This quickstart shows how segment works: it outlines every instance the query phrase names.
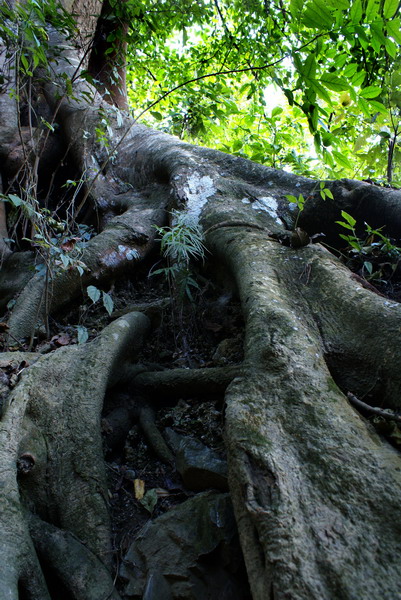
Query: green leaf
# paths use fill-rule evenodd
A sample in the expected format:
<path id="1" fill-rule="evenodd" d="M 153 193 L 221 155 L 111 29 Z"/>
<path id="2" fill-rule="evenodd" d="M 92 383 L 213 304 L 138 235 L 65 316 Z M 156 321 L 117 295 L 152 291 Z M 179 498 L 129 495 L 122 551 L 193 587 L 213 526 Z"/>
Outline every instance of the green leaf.
<path id="1" fill-rule="evenodd" d="M 386 50 L 391 57 L 394 58 L 397 56 L 398 50 L 397 46 L 391 39 L 387 38 L 385 40 L 385 46 Z"/>
<path id="2" fill-rule="evenodd" d="M 87 290 L 87 294 L 94 304 L 95 303 L 100 299 L 101 294 L 100 290 L 97 287 L 93 286 L 88 286 Z"/>
<path id="3" fill-rule="evenodd" d="M 362 1 L 363 0 L 353 0 L 350 11 L 350 17 L 353 23 L 358 23 L 361 21 L 363 12 Z"/>
<path id="4" fill-rule="evenodd" d="M 344 75 L 346 78 L 350 78 L 353 77 L 357 70 L 358 65 L 355 63 L 350 63 L 345 67 L 344 71 Z"/>
<path id="5" fill-rule="evenodd" d="M 366 76 L 366 72 L 364 70 L 360 70 L 353 76 L 351 81 L 354 86 L 359 87 L 363 84 L 364 81 Z"/>
<path id="6" fill-rule="evenodd" d="M 342 166 L 351 170 L 354 169 L 352 165 L 346 157 L 341 153 L 339 151 L 333 150 L 332 153 L 338 164 Z"/>
<path id="7" fill-rule="evenodd" d="M 364 98 L 360 97 L 359 96 L 358 102 L 358 106 L 363 113 L 367 118 L 368 119 L 370 119 L 371 115 L 371 113 L 370 104 Z"/>
<path id="8" fill-rule="evenodd" d="M 69 266 L 70 262 L 70 261 L 69 257 L 62 253 L 60 254 L 60 258 L 62 262 L 64 267 L 67 268 Z"/>
<path id="9" fill-rule="evenodd" d="M 303 66 L 302 75 L 306 78 L 311 79 L 315 79 L 316 69 L 316 59 L 313 53 L 309 54 Z"/>
<path id="10" fill-rule="evenodd" d="M 72 82 L 68 77 L 65 81 L 66 87 L 66 92 L 67 96 L 72 97 L 73 95 L 73 89 Z"/>
<path id="11" fill-rule="evenodd" d="M 348 243 L 349 241 L 349 245 L 359 252 L 360 252 L 362 248 L 361 247 L 360 243 L 356 240 L 351 238 L 349 238 Z"/>
<path id="12" fill-rule="evenodd" d="M 388 114 L 388 110 L 381 102 L 374 100 L 370 100 L 369 103 L 370 106 L 375 109 L 382 114 L 386 115 Z"/>
<path id="13" fill-rule="evenodd" d="M 316 92 L 317 95 L 329 104 L 331 104 L 332 100 L 331 96 L 328 92 L 318 81 L 314 80 L 309 80 L 308 82 L 311 89 Z"/>
<path id="14" fill-rule="evenodd" d="M 20 206 L 23 202 L 21 198 L 20 197 L 13 194 L 8 194 L 8 198 L 11 203 L 16 207 Z"/>
<path id="15" fill-rule="evenodd" d="M 319 81 L 326 87 L 331 90 L 335 92 L 340 92 L 348 89 L 349 85 L 346 81 L 335 75 L 330 73 L 326 73 L 322 75 Z"/>
<path id="16" fill-rule="evenodd" d="M 399 5 L 399 0 L 385 0 L 383 8 L 383 15 L 386 19 L 390 19 L 393 17 L 397 10 Z"/>
<path id="17" fill-rule="evenodd" d="M 108 293 L 103 292 L 103 304 L 105 308 L 109 315 L 109 317 L 112 313 L 114 308 L 114 303 L 111 297 Z"/>
<path id="18" fill-rule="evenodd" d="M 25 55 L 23 54 L 21 54 L 20 59 L 22 64 L 25 71 L 26 72 L 28 72 L 29 68 L 29 64 L 27 59 Z"/>
<path id="19" fill-rule="evenodd" d="M 329 29 L 334 23 L 334 17 L 332 13 L 327 6 L 324 0 L 314 0 L 308 3 L 302 19 L 303 24 L 307 27 L 315 28 L 320 29 Z"/>
<path id="20" fill-rule="evenodd" d="M 370 275 L 373 271 L 373 266 L 371 262 L 367 261 L 364 261 L 363 265 L 366 269 Z"/>
<path id="21" fill-rule="evenodd" d="M 305 1 L 303 0 L 291 0 L 290 3 L 290 10 L 291 14 L 295 21 L 298 21 L 300 17 Z"/>
<path id="22" fill-rule="evenodd" d="M 150 113 L 153 117 L 154 118 L 158 121 L 164 120 L 163 119 L 163 115 L 160 113 L 156 111 L 150 111 Z"/>
<path id="23" fill-rule="evenodd" d="M 283 113 L 284 109 L 280 106 L 277 106 L 272 109 L 271 116 L 272 118 L 279 115 Z"/>
<path id="24" fill-rule="evenodd" d="M 379 53 L 381 46 L 385 44 L 386 39 L 383 32 L 383 21 L 378 22 L 374 23 L 370 26 L 371 36 L 371 43 L 376 52 Z"/>
<path id="25" fill-rule="evenodd" d="M 77 331 L 77 338 L 78 344 L 82 344 L 86 342 L 87 341 L 89 336 L 87 328 L 83 326 L 78 326 L 76 327 Z"/>
<path id="26" fill-rule="evenodd" d="M 350 214 L 345 211 L 341 211 L 341 216 L 353 227 L 355 226 L 356 222 L 356 220 Z"/>
<path id="27" fill-rule="evenodd" d="M 379 0 L 368 0 L 367 7 L 365 13 L 365 18 L 367 22 L 371 22 L 376 19 L 377 16 L 379 12 L 380 4 Z"/>
<path id="28" fill-rule="evenodd" d="M 139 501 L 150 514 L 152 514 L 158 500 L 158 496 L 157 491 L 155 488 L 151 488 L 153 489 L 148 490 L 141 500 L 139 500 Z"/>
<path id="29" fill-rule="evenodd" d="M 359 91 L 359 95 L 363 98 L 375 98 L 380 95 L 381 91 L 382 93 L 382 88 L 378 86 L 368 86 Z"/>
<path id="30" fill-rule="evenodd" d="M 336 223 L 342 226 L 342 227 L 350 230 L 353 231 L 354 229 L 351 225 L 345 222 L 341 221 L 336 221 Z M 347 237 L 341 236 L 348 240 L 351 237 L 349 236 L 345 236 Z"/>
<path id="31" fill-rule="evenodd" d="M 387 31 L 390 36 L 394 38 L 395 41 L 399 44 L 401 44 L 401 19 L 397 18 L 387 23 L 386 24 Z"/>

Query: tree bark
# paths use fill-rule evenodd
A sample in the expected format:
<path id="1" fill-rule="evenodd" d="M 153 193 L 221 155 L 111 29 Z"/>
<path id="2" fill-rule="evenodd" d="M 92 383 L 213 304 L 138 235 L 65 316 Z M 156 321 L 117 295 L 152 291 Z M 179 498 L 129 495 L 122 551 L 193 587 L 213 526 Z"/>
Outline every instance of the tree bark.
<path id="1" fill-rule="evenodd" d="M 399 453 L 375 433 L 370 424 L 347 402 L 346 393 L 375 398 L 380 406 L 400 409 L 401 353 L 396 333 L 401 329 L 401 306 L 364 288 L 332 254 L 318 243 L 295 247 L 290 240 L 297 218 L 285 195 L 302 193 L 308 201 L 298 223 L 310 235 L 323 232 L 330 243 L 336 240 L 336 221 L 343 209 L 376 228 L 386 224 L 390 235 L 401 232 L 401 193 L 349 180 L 324 183 L 333 192 L 334 200 L 321 201 L 317 182 L 215 151 L 190 145 L 134 122 L 128 114 L 110 107 L 79 74 L 88 58 L 49 28 L 50 53 L 63 42 L 63 53 L 54 66 L 55 82 L 45 82 L 43 90 L 49 108 L 58 118 L 69 158 L 80 171 L 85 191 L 75 206 L 75 216 L 98 212 L 98 232 L 81 255 L 87 271 L 49 269 L 50 281 L 24 270 L 17 282 L 11 280 L 10 269 L 25 262 L 26 253 L 13 252 L 2 242 L 4 299 L 19 293 L 8 321 L 10 344 L 33 335 L 48 319 L 84 293 L 85 287 L 120 280 L 144 265 L 154 247 L 156 227 L 167 223 L 171 209 L 182 210 L 202 225 L 211 263 L 220 268 L 230 292 L 239 296 L 245 324 L 245 356 L 238 368 L 148 373 L 132 364 L 151 323 L 142 313 L 131 312 L 107 326 L 98 339 L 84 345 L 60 348 L 48 355 L 9 352 L 1 356 L 1 366 L 18 371 L 18 378 L 4 405 L 0 426 L 0 462 L 4 505 L 1 516 L 0 557 L 7 571 L 0 581 L 0 598 L 51 599 L 40 561 L 50 564 L 72 598 L 119 598 L 112 585 L 107 492 L 100 433 L 103 399 L 107 388 L 128 379 L 138 392 L 179 398 L 200 389 L 215 392 L 225 391 L 225 439 L 229 465 L 229 485 L 254 600 L 315 599 L 362 600 L 398 598 L 401 581 L 398 559 L 401 548 L 401 462 Z M 8 157 L 18 126 L 17 106 L 4 94 L 0 98 L 1 157 Z M 113 133 L 107 150 L 96 137 L 100 109 Z M 81 22 L 83 31 L 100 13 L 101 3 L 86 3 L 91 18 Z M 66 77 L 72 79 L 74 94 L 59 94 Z M 69 575 L 82 561 L 88 565 L 75 578 Z M 0 240 L 6 236 L 5 223 L 0 214 Z M 27 461 L 26 474 L 18 470 L 18 461 Z M 3 173 L 8 180 L 15 174 L 11 169 Z"/>

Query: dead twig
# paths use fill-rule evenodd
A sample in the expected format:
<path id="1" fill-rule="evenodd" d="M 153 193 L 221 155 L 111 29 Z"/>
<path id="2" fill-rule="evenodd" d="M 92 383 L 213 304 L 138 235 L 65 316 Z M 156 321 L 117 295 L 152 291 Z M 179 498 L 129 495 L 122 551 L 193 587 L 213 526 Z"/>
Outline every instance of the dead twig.
<path id="1" fill-rule="evenodd" d="M 397 415 L 393 412 L 391 413 L 386 410 L 381 409 L 377 407 L 370 406 L 370 405 L 358 399 L 355 395 L 348 391 L 347 397 L 352 404 L 357 407 L 367 411 L 371 413 L 382 417 L 387 420 L 391 421 L 395 421 L 397 424 L 401 424 L 401 416 Z"/>

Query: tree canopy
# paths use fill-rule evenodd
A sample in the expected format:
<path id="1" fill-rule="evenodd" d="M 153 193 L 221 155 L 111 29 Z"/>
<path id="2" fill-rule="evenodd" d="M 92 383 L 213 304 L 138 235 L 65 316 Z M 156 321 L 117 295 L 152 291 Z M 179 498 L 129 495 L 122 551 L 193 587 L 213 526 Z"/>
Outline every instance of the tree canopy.
<path id="1" fill-rule="evenodd" d="M 189 2 L 124 3 L 122 11 L 128 11 L 129 33 L 128 71 L 130 80 L 129 99 L 136 115 L 149 105 L 149 111 L 143 118 L 150 124 L 181 137 L 279 168 L 288 168 L 296 173 L 335 178 L 343 176 L 373 179 L 382 182 L 398 182 L 400 99 L 398 89 L 400 81 L 399 45 L 401 41 L 398 3 L 392 0 L 323 2 L 319 0 L 280 2 L 250 0 L 246 2 L 216 1 L 187 3 Z"/>

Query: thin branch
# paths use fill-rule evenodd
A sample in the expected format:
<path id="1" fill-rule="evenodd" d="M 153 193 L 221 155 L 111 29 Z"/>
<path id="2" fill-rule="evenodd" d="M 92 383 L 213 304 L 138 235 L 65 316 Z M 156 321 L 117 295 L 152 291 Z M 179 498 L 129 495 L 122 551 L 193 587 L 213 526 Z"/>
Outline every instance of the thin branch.
<path id="1" fill-rule="evenodd" d="M 371 413 L 382 417 L 387 420 L 391 421 L 395 421 L 397 424 L 401 424 L 401 416 L 395 414 L 379 408 L 371 406 L 360 400 L 356 396 L 350 392 L 348 392 L 347 397 L 351 403 L 358 408 L 365 410 Z"/>

